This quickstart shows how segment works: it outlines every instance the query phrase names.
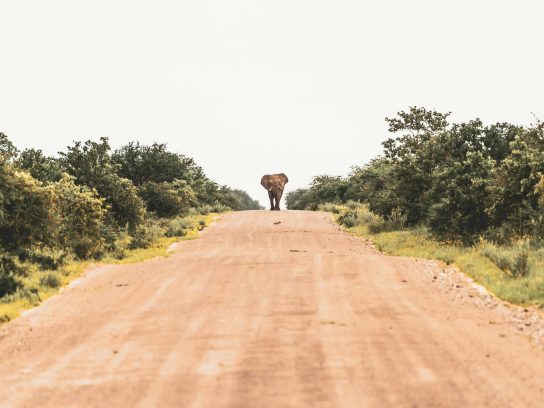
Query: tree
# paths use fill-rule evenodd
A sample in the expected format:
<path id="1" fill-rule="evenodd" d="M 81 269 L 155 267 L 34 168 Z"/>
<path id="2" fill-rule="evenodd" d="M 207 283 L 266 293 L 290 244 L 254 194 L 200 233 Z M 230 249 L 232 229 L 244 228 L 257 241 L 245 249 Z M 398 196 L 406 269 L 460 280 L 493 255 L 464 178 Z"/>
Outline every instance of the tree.
<path id="1" fill-rule="evenodd" d="M 67 152 L 61 152 L 60 162 L 65 172 L 73 176 L 76 183 L 96 190 L 100 196 L 104 197 L 111 215 L 120 227 L 127 227 L 132 230 L 143 221 L 146 209 L 143 201 L 139 196 L 135 187 L 129 179 L 123 178 L 116 173 L 118 169 L 112 162 L 109 154 L 110 148 L 107 138 L 101 138 L 100 142 L 86 141 L 85 143 L 77 142 L 67 148 Z"/>
<path id="2" fill-rule="evenodd" d="M 56 159 L 45 156 L 41 150 L 31 148 L 22 151 L 17 158 L 14 164 L 21 169 L 26 171 L 36 179 L 45 183 L 57 181 L 62 177 L 62 171 L 60 163 Z"/>
<path id="3" fill-rule="evenodd" d="M 302 188 L 289 192 L 286 196 L 286 205 L 288 209 L 293 210 L 302 210 L 311 209 L 316 210 L 318 205 L 316 201 L 312 191 L 308 188 Z"/>
<path id="4" fill-rule="evenodd" d="M 139 189 L 140 195 L 146 203 L 148 209 L 154 212 L 160 217 L 171 217 L 185 213 L 195 201 L 195 195 L 191 187 L 184 180 L 176 180 L 172 183 L 164 182 L 161 183 L 149 181 L 143 184 Z"/>
<path id="5" fill-rule="evenodd" d="M 104 199 L 98 196 L 96 192 L 76 185 L 73 177 L 65 173 L 59 181 L 49 186 L 54 195 L 54 204 L 51 210 L 54 214 L 54 219 L 56 224 L 55 233 L 56 246 L 66 250 L 72 251 L 82 259 L 91 257 L 101 252 L 104 242 L 102 234 L 107 211 L 104 205 Z"/>
<path id="6" fill-rule="evenodd" d="M 52 245 L 54 223 L 50 210 L 55 203 L 51 191 L 42 187 L 41 183 L 34 179 L 27 173 L 15 170 L 0 157 L 0 248 L 15 249 L 37 245 Z"/>
<path id="7" fill-rule="evenodd" d="M 497 169 L 497 175 L 492 192 L 494 202 L 489 211 L 495 226 L 502 228 L 501 235 L 511 237 L 529 235 L 537 236 L 544 233 L 544 211 L 540 204 L 541 196 L 538 191 L 542 179 L 540 175 L 544 173 L 544 140 L 541 129 L 532 128 L 524 131 L 515 137 L 510 143 L 510 153 L 500 164 Z"/>
<path id="8" fill-rule="evenodd" d="M 409 224 L 417 224 L 425 221 L 428 205 L 426 199 L 427 193 L 431 186 L 431 173 L 433 169 L 434 162 L 429 156 L 427 147 L 432 147 L 432 139 L 448 129 L 449 124 L 447 119 L 451 112 L 441 113 L 417 107 L 410 107 L 408 112 L 400 111 L 395 118 L 385 118 L 389 125 L 389 131 L 393 133 L 402 132 L 408 132 L 396 138 L 391 138 L 383 142 L 385 158 L 391 160 L 394 164 L 391 170 L 391 179 L 394 189 L 392 193 L 395 197 L 398 205 L 390 208 L 401 207 L 406 215 Z"/>
<path id="9" fill-rule="evenodd" d="M 402 132 L 408 132 L 399 137 L 386 140 L 383 144 L 385 152 L 385 156 L 393 159 L 400 158 L 417 153 L 422 144 L 427 142 L 432 136 L 447 129 L 449 125 L 448 118 L 452 112 L 442 113 L 432 110 L 428 110 L 422 107 L 411 106 L 408 112 L 402 111 L 398 112 L 396 118 L 385 118 L 389 126 L 389 132 L 393 133 Z"/>
<path id="10" fill-rule="evenodd" d="M 368 203 L 371 210 L 383 216 L 387 216 L 395 209 L 402 206 L 394 192 L 398 189 L 397 182 L 393 175 L 395 168 L 395 163 L 389 159 L 383 157 L 379 157 L 372 160 L 367 164 L 363 166 L 354 168 L 347 181 L 348 186 L 345 196 L 346 200 L 360 201 Z"/>
<path id="11" fill-rule="evenodd" d="M 130 143 L 115 151 L 112 156 L 112 163 L 118 167 L 118 174 L 122 177 L 129 179 L 137 186 L 141 185 L 147 182 L 153 182 L 157 183 L 166 182 L 172 182 L 175 180 L 184 180 L 191 183 L 198 172 L 198 168 L 192 159 L 179 154 L 168 151 L 166 143 L 154 143 L 148 146 L 142 145 L 138 142 L 130 142 Z"/>
<path id="12" fill-rule="evenodd" d="M 4 160 L 9 161 L 16 157 L 18 153 L 17 149 L 4 133 L 0 132 L 0 156 L 4 156 Z"/>
<path id="13" fill-rule="evenodd" d="M 235 211 L 254 210 L 262 209 L 257 200 L 253 200 L 245 191 L 236 189 L 231 189 L 226 186 L 222 186 L 219 191 L 220 198 L 219 202 Z"/>
<path id="14" fill-rule="evenodd" d="M 437 168 L 433 174 L 433 187 L 431 192 L 432 202 L 429 209 L 428 222 L 430 228 L 434 235 L 441 239 L 448 240 L 459 240 L 470 243 L 489 226 L 487 210 L 490 204 L 489 190 L 493 183 L 494 169 L 494 163 L 492 159 L 486 156 L 481 152 L 468 152 L 464 160 L 445 163 Z"/>

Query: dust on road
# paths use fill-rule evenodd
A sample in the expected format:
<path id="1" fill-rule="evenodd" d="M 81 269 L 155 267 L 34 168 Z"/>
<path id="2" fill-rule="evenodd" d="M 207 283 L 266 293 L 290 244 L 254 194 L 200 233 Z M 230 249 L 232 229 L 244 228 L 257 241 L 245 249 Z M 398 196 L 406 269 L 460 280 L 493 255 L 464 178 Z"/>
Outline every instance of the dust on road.
<path id="1" fill-rule="evenodd" d="M 544 395 L 544 356 L 522 335 L 503 321 L 494 309 L 458 299 L 437 288 L 437 282 L 412 259 L 384 256 L 335 227 L 324 213 L 293 211 L 250 211 L 228 214 L 198 240 L 181 243 L 172 256 L 138 264 L 101 267 L 90 272 L 79 283 L 0 329 L 0 406 L 201 406 L 205 407 L 240 406 L 438 407 L 481 406 L 542 406 Z"/>

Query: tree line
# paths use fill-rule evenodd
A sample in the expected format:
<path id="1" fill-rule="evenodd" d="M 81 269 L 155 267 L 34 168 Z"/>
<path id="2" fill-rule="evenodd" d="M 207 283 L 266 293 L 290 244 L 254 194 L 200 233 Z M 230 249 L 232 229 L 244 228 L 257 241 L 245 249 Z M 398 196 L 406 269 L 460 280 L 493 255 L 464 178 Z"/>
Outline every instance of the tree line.
<path id="1" fill-rule="evenodd" d="M 22 263 L 32 261 L 51 267 L 62 258 L 72 255 L 80 259 L 99 258 L 110 251 L 115 251 L 121 244 L 133 248 L 149 246 L 157 236 L 169 234 L 169 221 L 193 213 L 205 214 L 214 211 L 258 209 L 260 205 L 244 191 L 232 189 L 210 180 L 192 158 L 168 150 L 166 144 L 156 143 L 147 146 L 134 141 L 114 151 L 105 137 L 97 141 L 75 142 L 56 157 L 47 156 L 39 149 L 18 150 L 4 133 L 0 133 L 0 296 L 13 291 L 17 285 L 17 274 L 24 274 L 20 267 Z"/>
<path id="2" fill-rule="evenodd" d="M 351 200 L 366 203 L 372 211 L 386 219 L 404 220 L 406 226 L 425 226 L 436 238 L 444 241 L 470 243 L 482 238 L 499 243 L 507 243 L 520 238 L 538 240 L 544 235 L 544 124 L 539 121 L 527 127 L 506 123 L 486 125 L 479 119 L 458 123 L 449 123 L 450 112 L 444 113 L 419 107 L 411 107 L 406 111 L 398 112 L 396 116 L 385 119 L 391 133 L 395 135 L 383 142 L 383 152 L 365 165 L 354 167 L 347 177 L 322 175 L 315 177 L 309 187 L 290 192 L 285 200 L 289 209 L 315 209 L 323 203 L 345 203 Z"/>

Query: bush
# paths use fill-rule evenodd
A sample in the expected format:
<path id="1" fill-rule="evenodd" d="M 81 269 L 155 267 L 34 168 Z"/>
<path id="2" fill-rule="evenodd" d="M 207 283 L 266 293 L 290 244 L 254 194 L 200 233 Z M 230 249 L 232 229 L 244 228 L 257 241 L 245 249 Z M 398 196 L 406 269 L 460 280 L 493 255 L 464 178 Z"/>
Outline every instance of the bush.
<path id="1" fill-rule="evenodd" d="M 52 273 L 47 273 L 43 275 L 42 275 L 39 280 L 39 284 L 44 287 L 51 288 L 56 288 L 60 286 L 61 282 L 57 275 L 56 275 Z"/>
<path id="2" fill-rule="evenodd" d="M 136 227 L 134 231 L 131 235 L 132 238 L 129 247 L 130 249 L 143 248 L 147 248 L 154 244 L 160 237 L 164 236 L 164 231 L 156 220 L 148 219 L 146 222 L 141 224 Z"/>
<path id="3" fill-rule="evenodd" d="M 341 225 L 343 225 L 348 228 L 354 227 L 354 226 L 358 225 L 358 219 L 356 213 L 347 213 L 343 215 L 337 220 L 339 221 Z"/>
<path id="4" fill-rule="evenodd" d="M 363 204 L 359 202 L 351 200 L 348 200 L 345 205 L 350 209 L 353 210 L 355 210 L 363 207 Z"/>
<path id="5" fill-rule="evenodd" d="M 76 185 L 73 177 L 64 173 L 60 181 L 50 186 L 55 198 L 55 205 L 54 209 L 56 225 L 56 245 L 63 249 L 72 250 L 80 259 L 86 259 L 95 256 L 101 252 L 105 240 L 103 236 L 105 217 L 107 211 L 104 207 L 104 199 L 99 197 L 95 192 Z"/>
<path id="6" fill-rule="evenodd" d="M 116 173 L 117 167 L 113 164 L 109 153 L 110 147 L 107 138 L 101 138 L 99 142 L 86 141 L 85 143 L 75 142 L 73 146 L 69 146 L 66 152 L 61 152 L 59 162 L 63 170 L 74 177 L 76 184 L 96 190 L 100 196 L 104 198 L 110 215 L 120 228 L 128 225 L 129 229 L 133 229 L 144 220 L 146 207 L 142 199 L 138 196 L 136 187 L 129 179 L 123 178 Z"/>
<path id="7" fill-rule="evenodd" d="M 407 215 L 402 213 L 400 209 L 401 208 L 395 208 L 387 218 L 388 229 L 391 231 L 397 230 L 401 230 L 405 228 L 407 223 Z"/>
<path id="8" fill-rule="evenodd" d="M 378 215 L 372 213 L 373 215 L 374 216 L 368 217 L 368 221 L 366 222 L 369 232 L 374 234 L 377 233 L 385 232 L 389 231 L 388 225 L 384 218 Z"/>
<path id="9" fill-rule="evenodd" d="M 166 236 L 171 237 L 182 237 L 186 235 L 188 230 L 192 229 L 194 227 L 193 222 L 186 218 L 178 217 L 170 220 L 167 226 L 166 232 Z"/>
<path id="10" fill-rule="evenodd" d="M 115 234 L 109 237 L 105 249 L 116 259 L 122 259 L 127 256 L 127 252 L 131 246 L 132 237 L 125 231 Z"/>
<path id="11" fill-rule="evenodd" d="M 24 249 L 18 252 L 18 256 L 19 260 L 23 262 L 30 262 L 38 265 L 42 268 L 52 270 L 56 270 L 65 264 L 66 258 L 68 254 L 62 250 L 56 250 L 48 248 L 32 248 L 30 249 Z"/>
<path id="12" fill-rule="evenodd" d="M 16 291 L 18 287 L 18 283 L 14 276 L 8 272 L 3 270 L 0 267 L 0 297 L 10 294 Z"/>
<path id="13" fill-rule="evenodd" d="M 217 202 L 212 206 L 212 212 L 217 213 L 221 213 L 226 212 L 231 210 L 231 208 L 227 206 Z"/>
<path id="14" fill-rule="evenodd" d="M 26 173 L 14 170 L 3 161 L 0 155 L 0 244 L 5 248 L 18 249 L 38 244 L 52 244 L 52 237 L 54 237 L 54 222 L 51 211 L 54 201 L 52 193 L 39 182 Z"/>
<path id="15" fill-rule="evenodd" d="M 185 182 L 177 180 L 174 184 L 165 182 L 160 183 L 152 182 L 145 182 L 140 188 L 140 194 L 146 203 L 148 210 L 155 212 L 160 217 L 170 217 L 182 214 L 188 210 L 191 202 L 194 200 L 194 193 L 190 187 Z"/>
<path id="16" fill-rule="evenodd" d="M 203 215 L 207 215 L 212 212 L 213 212 L 213 207 L 208 205 L 206 205 L 204 206 L 199 207 L 195 210 L 197 210 L 198 214 Z"/>
<path id="17" fill-rule="evenodd" d="M 339 214 L 341 209 L 338 205 L 331 203 L 326 203 L 322 204 L 319 204 L 317 209 L 320 211 L 328 212 L 336 214 Z"/>
<path id="18" fill-rule="evenodd" d="M 531 264 L 529 258 L 530 248 L 527 241 L 518 243 L 511 247 L 507 248 L 503 247 L 499 248 L 491 244 L 487 244 L 482 248 L 481 253 L 494 263 L 498 268 L 511 278 L 520 278 L 527 277 L 531 272 Z"/>

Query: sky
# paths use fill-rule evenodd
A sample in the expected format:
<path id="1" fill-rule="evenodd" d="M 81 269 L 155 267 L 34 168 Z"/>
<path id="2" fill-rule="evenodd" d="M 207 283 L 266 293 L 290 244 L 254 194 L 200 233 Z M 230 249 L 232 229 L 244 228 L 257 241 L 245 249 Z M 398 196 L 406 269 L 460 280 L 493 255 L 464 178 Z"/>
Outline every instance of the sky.
<path id="1" fill-rule="evenodd" d="M 452 112 L 454 122 L 480 117 L 486 123 L 507 121 L 526 126 L 535 121 L 532 113 L 544 119 L 543 1 L 432 0 L 332 1 L 311 0 L 147 1 L 123 0 L 57 1 L 0 0 L 0 129 L 20 148 L 36 147 L 51 155 L 63 150 L 74 141 L 108 137 L 113 149 L 135 140 L 145 144 L 165 141 L 170 149 L 194 158 L 210 178 L 220 183 L 245 190 L 265 206 L 268 193 L 259 185 L 262 174 L 284 172 L 289 176 L 286 192 L 308 185 L 314 175 L 347 175 L 351 166 L 362 165 L 381 152 L 381 143 L 389 136 L 384 118 L 414 105 Z"/>

